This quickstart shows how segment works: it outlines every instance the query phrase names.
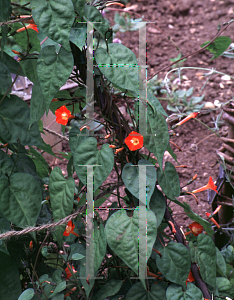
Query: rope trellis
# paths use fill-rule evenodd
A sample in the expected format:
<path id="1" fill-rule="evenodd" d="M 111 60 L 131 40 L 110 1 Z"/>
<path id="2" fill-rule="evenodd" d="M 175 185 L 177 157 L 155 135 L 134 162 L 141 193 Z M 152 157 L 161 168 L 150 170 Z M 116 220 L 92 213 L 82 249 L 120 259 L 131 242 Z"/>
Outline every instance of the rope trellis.
<path id="1" fill-rule="evenodd" d="M 20 231 L 13 231 L 15 230 L 10 231 L 0 234 L 0 240 L 3 239 L 9 238 L 13 236 L 18 236 L 26 234 L 32 232 L 36 232 L 45 229 L 49 229 L 49 228 L 53 229 L 57 226 L 62 225 L 73 219 L 79 214 L 86 210 L 86 205 L 87 204 L 83 205 L 74 213 L 56 222 L 42 225 L 41 226 L 33 227 L 28 227 Z M 102 197 L 108 193 L 113 191 L 118 186 L 122 186 L 123 184 L 123 182 L 116 184 L 108 188 L 95 197 L 94 200 L 97 200 Z"/>
<path id="2" fill-rule="evenodd" d="M 73 219 L 79 214 L 85 210 L 85 206 L 82 206 L 81 208 L 74 213 L 56 222 L 42 225 L 41 226 L 33 227 L 28 227 L 20 231 L 10 231 L 0 234 L 0 239 L 4 239 L 9 238 L 13 236 L 18 236 L 26 234 L 33 232 L 39 231 L 45 229 L 49 229 L 49 228 L 53 229 L 57 226 L 63 225 L 64 224 Z"/>

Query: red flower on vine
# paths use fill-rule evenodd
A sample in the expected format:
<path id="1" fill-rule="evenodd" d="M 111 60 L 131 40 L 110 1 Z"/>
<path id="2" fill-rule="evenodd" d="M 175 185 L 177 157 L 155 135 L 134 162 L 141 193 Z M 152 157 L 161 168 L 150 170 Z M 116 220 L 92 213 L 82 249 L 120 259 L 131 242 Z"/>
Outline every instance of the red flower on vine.
<path id="1" fill-rule="evenodd" d="M 211 176 L 209 178 L 208 184 L 202 187 L 192 191 L 192 193 L 196 193 L 207 190 L 208 189 L 210 189 L 216 192 L 217 193 L 218 193 L 217 188 L 217 187 L 214 183 Z"/>
<path id="2" fill-rule="evenodd" d="M 186 286 L 187 284 L 187 282 L 191 282 L 195 281 L 195 279 L 191 271 L 191 269 L 190 269 L 188 277 L 186 281 Z"/>
<path id="3" fill-rule="evenodd" d="M 182 120 L 178 123 L 177 122 L 176 126 L 179 126 L 183 124 L 192 118 L 196 118 L 198 114 L 198 112 L 194 112 L 192 113 L 186 117 L 186 118 Z"/>
<path id="4" fill-rule="evenodd" d="M 190 224 L 189 227 L 192 233 L 196 236 L 197 236 L 202 233 L 203 229 L 203 226 L 201 225 L 197 222 L 194 222 Z"/>
<path id="5" fill-rule="evenodd" d="M 73 231 L 75 227 L 76 226 L 72 223 L 71 219 L 70 222 L 69 220 L 65 230 L 63 234 L 65 236 L 70 236 L 68 235 L 72 234 L 76 236 L 79 237 L 79 235 L 75 232 Z"/>
<path id="6" fill-rule="evenodd" d="M 130 151 L 135 151 L 143 147 L 143 136 L 140 134 L 136 132 L 132 131 L 125 140 L 124 143 L 125 141 L 125 143 L 128 147 Z"/>
<path id="7" fill-rule="evenodd" d="M 39 33 L 38 29 L 36 24 L 30 24 L 25 27 L 27 28 L 23 27 L 21 28 L 16 31 L 18 33 L 23 31 L 27 29 L 25 28 L 30 29 L 32 29 Z"/>
<path id="8" fill-rule="evenodd" d="M 65 105 L 62 106 L 58 109 L 55 111 L 56 118 L 56 122 L 63 125 L 67 125 L 68 119 L 72 117 L 74 118 L 74 116 L 72 116 L 70 111 L 67 109 Z"/>
<path id="9" fill-rule="evenodd" d="M 65 269 L 65 271 L 67 276 L 66 279 L 69 279 L 72 275 L 72 274 L 68 267 Z M 75 266 L 72 266 L 73 273 L 76 273 L 77 272 L 74 267 Z M 71 266 L 69 264 L 68 265 L 71 269 Z"/>

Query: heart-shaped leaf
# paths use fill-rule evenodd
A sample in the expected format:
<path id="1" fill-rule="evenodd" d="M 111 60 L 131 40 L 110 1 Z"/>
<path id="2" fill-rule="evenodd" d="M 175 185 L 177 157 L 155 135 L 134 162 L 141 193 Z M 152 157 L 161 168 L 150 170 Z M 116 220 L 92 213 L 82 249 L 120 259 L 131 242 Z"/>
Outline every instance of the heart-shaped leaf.
<path id="1" fill-rule="evenodd" d="M 207 283 L 215 288 L 216 287 L 216 283 L 215 279 L 216 275 L 216 251 L 214 243 L 212 239 L 212 238 L 207 235 L 203 234 L 199 234 L 197 238 L 197 247 L 195 247 L 195 251 L 197 259 L 197 262 L 200 268 L 200 273 L 203 280 Z"/>
<path id="2" fill-rule="evenodd" d="M 109 148 L 109 144 L 104 144 L 100 150 L 97 149 L 97 141 L 94 137 L 90 137 L 86 139 L 80 144 L 79 144 L 75 151 L 74 156 L 74 165 L 76 173 L 79 178 L 83 184 L 87 184 L 87 170 L 87 166 L 98 165 L 93 167 L 94 193 L 98 188 L 106 179 L 112 170 L 114 165 L 114 160 L 113 149 Z M 84 167 L 81 165 L 85 165 Z"/>
<path id="3" fill-rule="evenodd" d="M 52 0 L 48 1 L 44 0 L 39 1 L 35 0 L 31 0 L 31 5 L 33 18 L 40 29 L 50 38 L 56 42 L 60 44 L 68 51 L 70 51 L 69 39 L 70 35 L 70 31 L 73 24 L 75 18 L 75 14 L 73 4 L 71 0 L 65 0 L 67 1 L 59 0 Z"/>
<path id="4" fill-rule="evenodd" d="M 138 66 L 136 58 L 134 53 L 128 48 L 121 44 L 114 43 L 110 43 L 108 46 L 108 51 L 101 47 L 96 50 L 95 54 L 95 58 L 97 63 L 100 70 L 106 78 L 118 87 L 124 90 L 136 91 L 139 85 Z"/>
<path id="5" fill-rule="evenodd" d="M 170 298 L 166 298 L 166 294 L 165 290 L 161 286 L 157 284 L 157 285 L 154 284 L 150 286 L 150 290 L 149 291 L 145 290 L 141 282 L 137 282 L 131 287 L 126 296 L 126 300 L 165 300 Z"/>
<path id="6" fill-rule="evenodd" d="M 141 177 L 145 175 L 147 179 L 146 179 L 142 181 L 146 181 L 146 185 L 145 189 L 147 194 L 147 204 L 151 203 L 150 202 L 151 197 L 154 191 L 156 180 L 156 171 L 153 164 L 151 163 L 147 160 L 143 159 L 143 160 L 138 161 L 138 166 L 134 166 L 133 164 L 129 163 L 126 164 L 123 169 L 122 174 L 122 178 L 124 183 L 126 187 L 131 193 L 133 195 L 140 200 L 139 197 L 139 179 L 141 183 Z M 147 165 L 145 174 L 143 174 L 142 169 L 140 166 L 145 166 L 143 165 Z M 142 203 L 146 204 L 145 199 L 143 199 Z"/>
<path id="7" fill-rule="evenodd" d="M 168 197 L 168 198 L 173 199 L 180 196 L 180 184 L 179 177 L 175 168 L 173 164 L 167 161 L 165 164 L 165 168 L 162 172 L 162 170 L 158 168 L 157 170 L 157 174 L 158 182 L 163 191 Z"/>
<path id="8" fill-rule="evenodd" d="M 55 167 L 52 171 L 49 179 L 50 193 L 50 199 L 53 215 L 54 220 L 55 222 L 67 216 L 71 213 L 73 207 L 74 197 L 75 184 L 74 180 L 71 176 L 66 180 L 63 176 L 61 169 L 59 167 Z M 65 225 L 61 226 L 57 226 L 55 233 L 55 238 L 61 243 L 63 235 L 65 229 Z"/>
<path id="9" fill-rule="evenodd" d="M 43 48 L 40 53 L 37 64 L 37 68 L 38 76 L 42 90 L 46 106 L 47 113 L 48 112 L 50 104 L 52 100 L 55 95 L 59 90 L 61 86 L 65 84 L 71 73 L 74 65 L 73 56 L 71 52 L 67 52 L 62 46 L 58 54 L 56 52 L 56 47 L 52 45 L 53 46 L 48 46 Z"/>
<path id="10" fill-rule="evenodd" d="M 30 226 L 34 226 L 39 215 L 41 207 L 42 195 L 40 184 L 38 182 L 32 175 L 24 173 L 15 173 L 9 179 L 4 175 L 1 176 L 0 183 L 0 213 L 8 220 L 16 225 L 21 227 Z"/>
<path id="11" fill-rule="evenodd" d="M 200 300 L 204 299 L 202 293 L 200 289 L 198 288 L 193 284 L 189 282 L 188 281 L 186 291 L 183 291 L 182 287 L 178 285 L 174 284 L 172 284 L 168 287 L 166 291 L 166 295 L 167 299 L 174 300 L 189 300 L 191 299 L 196 300 Z"/>
<path id="12" fill-rule="evenodd" d="M 156 257 L 156 264 L 160 271 L 166 279 L 172 282 L 182 286 L 185 290 L 186 286 L 186 280 L 188 276 L 191 265 L 189 250 L 182 244 L 174 242 L 169 242 L 166 246 L 160 249 L 160 251 L 162 255 L 162 257 L 161 258 L 158 254 Z"/>
<path id="13" fill-rule="evenodd" d="M 144 138 L 144 144 L 147 149 L 151 152 L 154 153 L 158 161 L 160 167 L 162 170 L 162 162 L 164 154 L 168 146 L 169 140 L 169 136 L 167 123 L 162 115 L 158 113 L 154 114 L 151 108 L 147 108 L 147 134 Z"/>
<path id="14" fill-rule="evenodd" d="M 40 134 L 39 128 L 37 123 L 33 123 L 29 130 L 30 120 L 30 110 L 27 104 L 20 98 L 14 95 L 10 95 L 10 99 L 5 98 L 0 104 L 0 137 L 9 143 L 19 143 L 19 142 L 23 145 L 42 145 L 43 141 Z"/>
<path id="15" fill-rule="evenodd" d="M 107 238 L 107 242 L 110 247 L 137 275 L 138 273 L 138 255 L 144 255 L 144 251 L 141 253 L 138 248 L 138 241 L 139 221 L 143 223 L 140 224 L 146 224 L 146 220 L 142 220 L 142 219 L 139 215 L 139 210 L 135 209 L 132 217 L 128 217 L 126 211 L 118 211 L 112 214 L 109 218 L 106 224 L 105 229 Z M 147 258 L 149 258 L 151 254 L 154 243 L 156 239 L 157 233 L 157 222 L 156 217 L 152 211 L 147 210 Z M 141 257 L 145 262 L 145 269 L 146 267 L 146 257 Z M 141 282 L 145 285 L 144 281 Z"/>
<path id="16" fill-rule="evenodd" d="M 156 187 L 155 188 L 151 198 L 150 205 L 150 209 L 155 213 L 157 220 L 157 224 L 159 227 L 163 219 L 165 213 L 166 207 L 166 202 L 164 197 L 161 191 Z"/>

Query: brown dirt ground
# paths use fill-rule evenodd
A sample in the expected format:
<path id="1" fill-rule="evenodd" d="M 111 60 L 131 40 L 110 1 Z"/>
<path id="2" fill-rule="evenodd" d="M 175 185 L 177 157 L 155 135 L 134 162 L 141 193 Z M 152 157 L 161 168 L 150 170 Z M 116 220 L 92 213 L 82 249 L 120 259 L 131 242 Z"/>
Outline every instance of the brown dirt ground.
<path id="1" fill-rule="evenodd" d="M 179 47 L 184 55 L 199 49 L 201 44 L 212 39 L 217 32 L 218 25 L 228 21 L 233 18 L 234 6 L 234 0 L 227 0 L 223 1 L 215 0 L 190 1 L 184 0 L 174 0 L 168 1 L 164 0 L 148 1 L 131 1 L 128 6 L 135 5 L 134 11 L 143 16 L 147 20 L 153 22 L 164 31 L 165 35 L 156 30 L 151 23 L 147 25 L 147 35 L 148 77 L 152 75 L 170 63 L 169 59 L 177 57 L 178 52 L 173 44 L 166 36 L 170 36 Z M 191 120 L 179 128 L 174 131 L 178 134 L 170 140 L 179 146 L 182 151 L 180 151 L 172 145 L 172 147 L 177 156 L 179 165 L 186 165 L 188 168 L 177 168 L 180 179 L 181 186 L 185 185 L 187 181 L 197 174 L 197 180 L 188 187 L 188 192 L 206 184 L 210 175 L 215 181 L 218 175 L 219 164 L 216 164 L 217 160 L 216 151 L 222 144 L 220 138 L 213 134 L 202 124 L 195 120 Z M 193 67 L 213 68 L 219 71 L 233 76 L 234 65 L 229 58 L 221 57 L 214 60 L 210 60 L 212 55 L 209 51 L 204 51 L 188 58 L 182 66 Z M 231 99 L 233 95 L 233 82 L 223 80 L 220 75 L 212 75 L 202 92 L 205 96 L 204 101 L 214 103 L 214 100 L 218 100 L 223 103 Z M 203 71 L 195 70 L 184 70 L 182 75 L 186 75 L 187 79 L 182 81 L 182 88 L 187 89 L 193 85 L 196 96 L 201 95 L 200 92 L 208 77 L 202 77 Z M 187 201 L 195 212 L 206 219 L 205 211 L 212 212 L 211 206 L 207 202 L 207 192 L 198 193 L 198 206 L 192 196 L 181 196 L 179 200 Z M 118 33 L 116 37 L 120 38 L 123 44 L 131 49 L 137 56 L 139 43 L 138 38 L 138 31 L 130 32 Z M 206 110 L 197 117 L 209 127 L 214 127 L 212 122 L 222 110 L 218 109 L 215 111 Z M 175 205 L 171 205 L 176 216 L 177 223 L 185 228 L 192 221 Z M 233 26 L 232 25 L 222 34 L 232 38 Z M 114 11 L 110 11 L 105 14 L 113 26 L 113 21 Z M 109 178 L 103 183 L 114 182 L 116 173 L 112 172 Z M 165 154 L 165 161 L 168 160 L 177 165 L 177 163 L 169 156 Z M 167 72 L 159 72 L 158 78 L 162 80 Z M 64 172 L 67 172 L 64 163 L 57 162 Z M 220 127 L 223 133 L 227 128 L 227 124 L 223 123 Z M 69 149 L 66 143 L 62 143 L 64 151 Z M 108 202 L 107 206 L 117 198 L 111 197 Z M 168 110 L 167 114 L 172 114 Z M 125 195 L 122 190 L 121 195 Z M 163 103 L 164 108 L 167 106 Z M 171 125 L 169 122 L 169 129 Z"/>

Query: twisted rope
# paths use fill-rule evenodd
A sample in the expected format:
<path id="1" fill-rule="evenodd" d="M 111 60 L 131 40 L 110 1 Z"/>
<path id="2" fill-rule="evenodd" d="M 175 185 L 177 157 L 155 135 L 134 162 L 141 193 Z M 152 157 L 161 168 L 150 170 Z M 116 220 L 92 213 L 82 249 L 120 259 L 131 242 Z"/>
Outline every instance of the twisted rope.
<path id="1" fill-rule="evenodd" d="M 28 227 L 20 231 L 10 231 L 0 234 L 0 239 L 10 238 L 10 237 L 14 236 L 18 236 L 26 234 L 32 232 L 34 232 L 49 228 L 54 229 L 54 227 L 62 225 L 73 219 L 80 213 L 84 211 L 85 207 L 85 205 L 84 205 L 80 208 L 74 213 L 56 222 L 42 225 L 41 226 L 33 227 Z"/>
<path id="2" fill-rule="evenodd" d="M 14 23 L 28 21 L 33 19 L 30 15 L 29 17 L 21 18 L 13 20 L 7 21 L 0 23 L 0 26 L 5 25 L 11 24 Z"/>

